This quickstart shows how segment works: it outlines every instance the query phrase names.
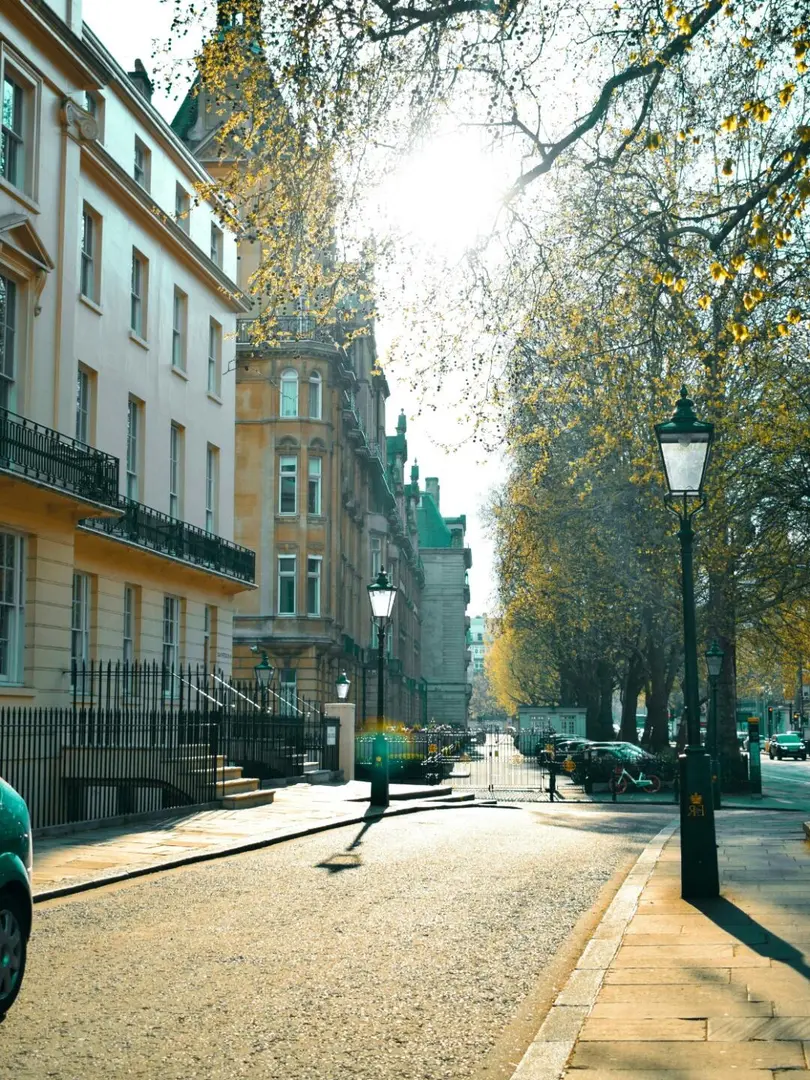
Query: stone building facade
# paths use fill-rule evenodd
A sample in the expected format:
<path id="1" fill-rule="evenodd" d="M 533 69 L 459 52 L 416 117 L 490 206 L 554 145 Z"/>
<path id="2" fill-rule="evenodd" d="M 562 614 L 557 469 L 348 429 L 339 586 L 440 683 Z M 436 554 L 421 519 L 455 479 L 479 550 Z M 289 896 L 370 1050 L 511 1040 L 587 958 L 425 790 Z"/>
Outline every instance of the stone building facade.
<path id="1" fill-rule="evenodd" d="M 377 697 L 376 636 L 366 589 L 383 566 L 400 590 L 387 643 L 386 715 L 394 721 L 415 723 L 425 717 L 425 685 L 421 677 L 421 594 L 425 573 L 419 558 L 416 506 L 419 491 L 406 481 L 407 451 L 404 414 L 398 421 L 395 435 L 386 436 L 386 406 L 390 390 L 377 358 L 373 319 L 364 317 L 360 303 L 349 314 L 336 309 L 330 325 L 316 324 L 302 299 L 295 312 L 280 315 L 283 330 L 295 339 L 271 344 L 260 341 L 250 328 L 263 309 L 257 301 L 249 318 L 240 319 L 236 350 L 236 449 L 235 530 L 241 544 L 250 544 L 257 552 L 257 591 L 241 600 L 234 631 L 235 672 L 250 678 L 256 661 L 253 649 L 266 651 L 287 697 L 296 695 L 318 701 L 334 700 L 336 677 L 345 669 L 351 683 L 349 699 L 357 705 L 358 722 L 375 717 Z M 173 123 L 174 130 L 212 176 L 224 166 L 216 136 L 222 118 L 203 87 L 197 86 L 182 104 Z M 246 232 L 238 239 L 238 283 L 246 292 L 261 257 L 261 246 Z M 246 48 L 251 48 L 261 28 L 246 6 L 243 22 Z M 231 7 L 221 20 L 235 16 Z"/>
<path id="2" fill-rule="evenodd" d="M 254 553 L 233 545 L 235 384 L 225 371 L 237 315 L 250 309 L 236 282 L 236 244 L 220 227 L 216 204 L 191 199 L 193 190 L 207 175 L 150 103 L 151 85 L 141 65 L 128 75 L 82 21 L 81 0 L 19 0 L 0 6 L 0 83 L 4 101 L 0 178 L 0 705 L 61 704 L 69 698 L 72 661 L 140 660 L 230 668 L 233 598 L 254 585 Z"/>
<path id="3" fill-rule="evenodd" d="M 440 508 L 440 489 L 438 478 L 427 478 L 419 500 L 417 515 L 421 557 L 425 570 L 425 584 L 422 600 L 422 673 L 427 686 L 427 711 L 430 722 L 467 725 L 471 686 L 467 678 L 467 670 L 472 659 L 467 640 L 470 623 L 466 613 L 470 598 L 468 572 L 472 565 L 471 549 L 465 545 L 466 517 L 443 517 Z"/>

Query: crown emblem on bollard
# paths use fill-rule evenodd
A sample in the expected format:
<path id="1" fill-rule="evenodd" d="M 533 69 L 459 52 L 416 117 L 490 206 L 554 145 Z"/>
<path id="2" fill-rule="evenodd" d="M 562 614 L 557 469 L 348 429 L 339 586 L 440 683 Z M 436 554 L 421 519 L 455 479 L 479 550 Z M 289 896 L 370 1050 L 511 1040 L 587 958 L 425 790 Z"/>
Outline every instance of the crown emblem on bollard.
<path id="1" fill-rule="evenodd" d="M 699 793 L 692 793 L 689 797 L 689 803 L 688 816 L 693 817 L 701 817 L 705 816 L 705 809 L 703 796 Z"/>

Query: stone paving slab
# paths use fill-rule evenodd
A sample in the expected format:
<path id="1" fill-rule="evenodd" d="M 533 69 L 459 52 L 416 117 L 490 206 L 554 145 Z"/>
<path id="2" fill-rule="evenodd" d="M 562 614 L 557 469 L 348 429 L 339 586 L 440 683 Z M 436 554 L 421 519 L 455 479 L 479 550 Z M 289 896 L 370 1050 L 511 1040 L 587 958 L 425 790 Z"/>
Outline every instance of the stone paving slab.
<path id="1" fill-rule="evenodd" d="M 589 945 L 556 1004 L 571 1004 L 569 1033 L 578 1013 L 585 1013 L 569 1058 L 561 1069 L 554 1060 L 527 1056 L 513 1080 L 705 1080 L 774 1080 L 810 1075 L 810 846 L 802 838 L 802 818 L 785 814 L 760 816 L 719 813 L 717 820 L 722 898 L 694 904 L 681 900 L 679 835 L 659 844 L 656 856 L 652 843 L 627 880 L 633 884 L 621 903 L 633 905 L 622 930 L 614 914 Z M 763 835 L 768 837 L 767 852 L 762 849 Z"/>

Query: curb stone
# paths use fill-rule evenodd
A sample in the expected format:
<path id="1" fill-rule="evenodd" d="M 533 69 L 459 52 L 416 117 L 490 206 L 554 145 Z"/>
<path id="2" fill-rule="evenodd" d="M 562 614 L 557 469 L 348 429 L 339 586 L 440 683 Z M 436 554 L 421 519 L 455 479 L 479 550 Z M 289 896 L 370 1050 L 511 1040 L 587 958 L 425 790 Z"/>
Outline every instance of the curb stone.
<path id="1" fill-rule="evenodd" d="M 367 812 L 361 815 L 352 814 L 323 823 L 290 829 L 261 839 L 226 845 L 158 862 L 151 865 L 113 873 L 86 881 L 41 890 L 33 894 L 33 903 L 37 904 L 101 888 L 141 877 L 238 854 L 255 851 L 291 840 L 385 817 L 406 815 L 424 811 L 448 809 L 456 810 L 474 807 L 479 804 L 472 802 L 445 802 L 438 800 L 392 806 L 378 812 Z"/>
<path id="2" fill-rule="evenodd" d="M 534 1040 L 519 1063 L 510 1080 L 560 1080 L 583 1024 L 595 1003 L 606 972 L 618 949 L 627 926 L 635 913 L 641 893 L 651 875 L 665 844 L 680 826 L 677 819 L 662 829 L 646 846 L 612 900 L 598 926 L 598 938 L 594 936 L 587 944 L 577 964 L 544 1020 Z"/>

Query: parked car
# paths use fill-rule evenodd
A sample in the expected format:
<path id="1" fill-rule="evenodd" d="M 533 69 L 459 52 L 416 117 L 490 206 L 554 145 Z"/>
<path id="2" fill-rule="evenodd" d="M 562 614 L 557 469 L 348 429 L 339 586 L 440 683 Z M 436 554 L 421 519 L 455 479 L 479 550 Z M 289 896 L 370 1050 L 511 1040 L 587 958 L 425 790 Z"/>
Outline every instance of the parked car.
<path id="1" fill-rule="evenodd" d="M 807 760 L 807 748 L 800 734 L 796 732 L 790 732 L 772 736 L 768 743 L 768 756 L 772 760 L 776 757 L 779 761 L 784 757 L 791 757 L 795 759 Z"/>
<path id="2" fill-rule="evenodd" d="M 591 761 L 590 771 L 593 782 L 608 782 L 616 767 L 623 767 L 634 776 L 641 772 L 658 774 L 659 770 L 656 758 L 632 743 L 620 742 L 603 742 L 590 745 Z"/>
<path id="3" fill-rule="evenodd" d="M 0 1019 L 18 997 L 24 976 L 28 943 L 32 922 L 32 897 L 31 884 L 33 857 L 30 817 L 24 799 L 0 777 Z"/>

